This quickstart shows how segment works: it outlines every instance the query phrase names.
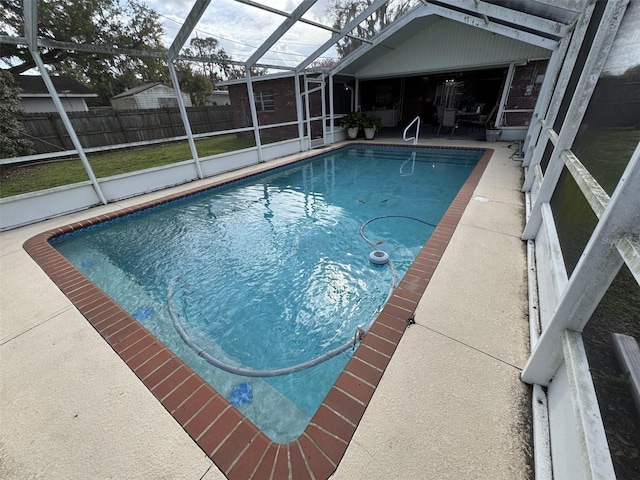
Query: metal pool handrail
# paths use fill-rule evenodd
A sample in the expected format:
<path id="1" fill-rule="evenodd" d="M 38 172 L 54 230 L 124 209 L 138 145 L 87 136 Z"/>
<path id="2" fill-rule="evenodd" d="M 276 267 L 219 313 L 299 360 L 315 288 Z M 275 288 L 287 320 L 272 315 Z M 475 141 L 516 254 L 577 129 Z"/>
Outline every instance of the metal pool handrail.
<path id="1" fill-rule="evenodd" d="M 420 116 L 416 116 L 412 122 L 406 127 L 403 133 L 403 139 L 404 141 L 408 141 L 413 140 L 413 145 L 416 145 L 418 141 L 419 132 L 420 126 Z M 407 133 L 408 131 L 415 123 L 416 125 L 416 129 L 415 136 L 411 137 L 407 137 Z"/>

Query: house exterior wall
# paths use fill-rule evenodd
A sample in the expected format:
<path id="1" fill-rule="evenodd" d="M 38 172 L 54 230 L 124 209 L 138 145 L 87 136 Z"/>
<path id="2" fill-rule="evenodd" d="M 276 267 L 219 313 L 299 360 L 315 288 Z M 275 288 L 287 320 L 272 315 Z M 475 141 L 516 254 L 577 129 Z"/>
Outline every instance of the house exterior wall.
<path id="1" fill-rule="evenodd" d="M 505 126 L 528 126 L 531 120 L 532 112 L 535 106 L 546 70 L 548 64 L 548 60 L 529 61 L 526 65 L 516 66 L 508 97 L 505 106 L 505 110 L 523 110 L 520 112 L 505 112 L 502 123 Z"/>
<path id="2" fill-rule="evenodd" d="M 486 68 L 534 58 L 549 58 L 550 52 L 545 49 L 447 19 L 440 19 L 429 24 L 425 27 L 390 51 L 379 56 L 375 62 L 370 62 L 355 74 L 360 78 L 366 78 L 418 74 L 422 72 L 434 72 L 452 70 Z"/>
<path id="3" fill-rule="evenodd" d="M 267 93 L 273 94 L 274 111 L 257 111 L 259 126 L 296 121 L 297 117 L 296 111 L 295 84 L 293 77 L 253 82 L 254 94 Z M 251 126 L 251 112 L 248 97 L 248 91 L 244 83 L 242 84 L 228 85 L 233 114 L 234 128 L 241 128 Z M 298 125 L 291 125 L 270 129 L 262 129 L 262 136 L 268 138 L 286 139 L 298 137 Z M 311 116 L 319 116 L 321 112 L 321 97 L 318 93 L 310 96 L 310 104 Z M 321 122 L 312 122 L 312 138 L 316 138 L 321 132 Z M 301 91 L 304 91 L 304 86 L 301 78 Z"/>
<path id="4" fill-rule="evenodd" d="M 120 110 L 139 109 L 151 109 L 176 107 L 177 103 L 175 89 L 162 85 L 157 85 L 144 91 L 128 96 L 117 98 L 111 100 L 113 108 Z M 186 108 L 192 106 L 191 98 L 188 93 L 182 92 L 182 97 Z"/>

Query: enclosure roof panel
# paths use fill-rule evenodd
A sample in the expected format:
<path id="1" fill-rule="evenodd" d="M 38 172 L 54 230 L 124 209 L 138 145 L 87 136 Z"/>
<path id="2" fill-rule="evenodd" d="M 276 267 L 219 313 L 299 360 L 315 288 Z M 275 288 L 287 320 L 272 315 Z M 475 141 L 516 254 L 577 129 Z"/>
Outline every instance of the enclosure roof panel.
<path id="1" fill-rule="evenodd" d="M 164 25 L 164 51 L 139 51 L 122 50 L 115 46 L 58 42 L 43 38 L 34 38 L 32 30 L 37 23 L 27 22 L 24 31 L 12 31 L 7 35 L 0 35 L 0 43 L 36 43 L 40 47 L 130 55 L 163 57 L 169 60 L 184 58 L 201 61 L 211 58 L 211 52 L 196 52 L 192 41 L 213 38 L 229 57 L 228 62 L 241 70 L 256 67 L 260 70 L 259 74 L 270 73 L 279 69 L 301 71 L 310 68 L 333 69 L 333 73 L 353 74 L 356 65 L 364 61 L 356 58 L 371 59 L 371 52 L 389 52 L 417 33 L 416 28 L 429 28 L 430 19 L 418 24 L 410 22 L 412 18 L 434 15 L 460 22 L 549 50 L 555 49 L 559 40 L 570 32 L 573 22 L 591 4 L 593 0 L 411 0 L 409 12 L 380 31 L 368 31 L 363 38 L 354 28 L 370 26 L 381 10 L 394 8 L 403 3 L 399 0 L 371 0 L 367 9 L 348 26 L 339 27 L 330 0 L 200 0 L 190 0 L 182 2 L 166 2 L 159 0 L 145 0 L 151 9 L 157 12 Z M 342 59 L 336 46 L 345 36 L 362 45 Z M 36 13 L 38 9 L 25 2 L 25 12 Z"/>

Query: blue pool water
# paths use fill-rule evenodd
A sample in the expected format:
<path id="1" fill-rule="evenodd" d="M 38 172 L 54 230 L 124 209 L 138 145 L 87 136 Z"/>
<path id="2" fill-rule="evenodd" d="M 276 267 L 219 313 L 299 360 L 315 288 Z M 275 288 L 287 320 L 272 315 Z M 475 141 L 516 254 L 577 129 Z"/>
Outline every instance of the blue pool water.
<path id="1" fill-rule="evenodd" d="M 168 313 L 169 293 L 180 324 L 190 338 L 213 357 L 236 367 L 261 370 L 280 369 L 305 362 L 352 340 L 358 327 L 367 328 L 385 303 L 396 275 L 401 279 L 479 159 L 483 151 L 386 147 L 348 147 L 282 168 L 54 239 L 51 244 L 275 441 L 285 443 L 298 438 L 351 356 L 351 349 L 317 366 L 291 374 L 270 378 L 251 378 L 228 373 L 205 362 L 179 337 Z M 387 253 L 392 263 L 378 267 L 368 260 L 374 247 Z"/>

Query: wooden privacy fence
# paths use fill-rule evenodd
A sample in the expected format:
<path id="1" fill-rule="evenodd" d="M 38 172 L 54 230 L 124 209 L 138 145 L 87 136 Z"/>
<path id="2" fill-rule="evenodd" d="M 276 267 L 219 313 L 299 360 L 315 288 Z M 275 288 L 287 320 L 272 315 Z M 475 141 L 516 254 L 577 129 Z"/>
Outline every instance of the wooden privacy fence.
<path id="1" fill-rule="evenodd" d="M 99 109 L 86 112 L 69 112 L 68 115 L 83 147 L 88 148 L 162 139 L 185 135 L 185 131 L 179 110 L 176 106 L 175 108 L 118 111 L 111 109 Z M 49 153 L 74 149 L 73 145 L 58 113 L 30 113 L 23 116 L 21 120 L 24 127 L 25 137 L 33 142 L 34 153 Z M 191 128 L 194 134 L 233 129 L 231 106 L 225 106 L 212 106 L 190 107 L 186 109 Z"/>

